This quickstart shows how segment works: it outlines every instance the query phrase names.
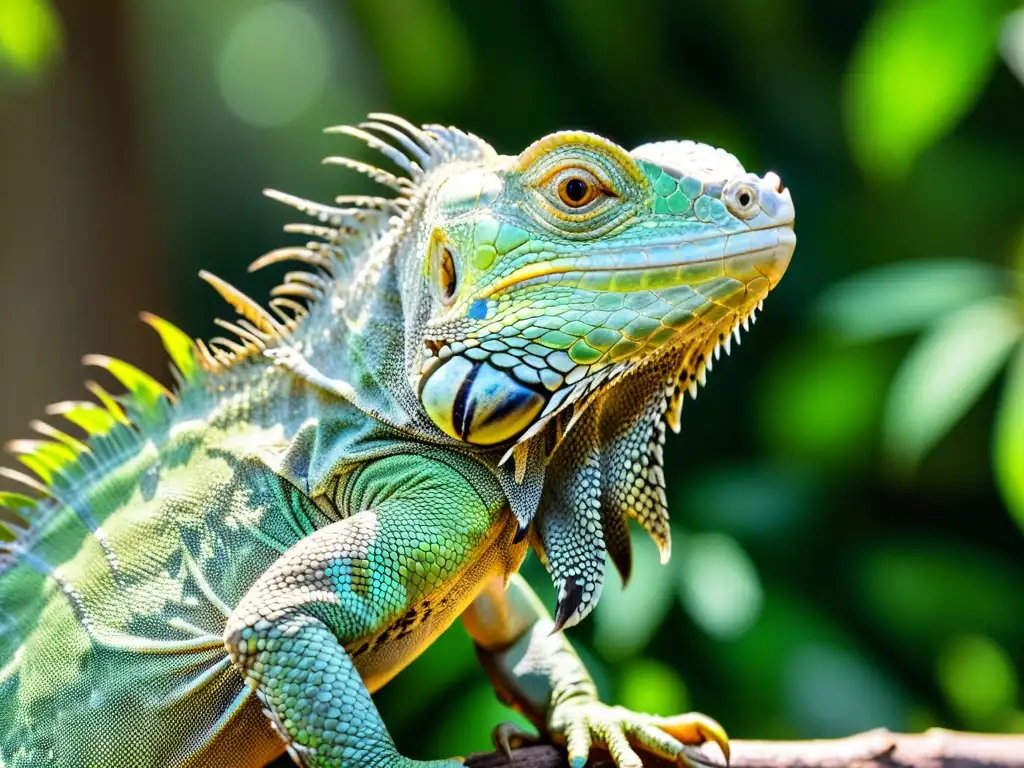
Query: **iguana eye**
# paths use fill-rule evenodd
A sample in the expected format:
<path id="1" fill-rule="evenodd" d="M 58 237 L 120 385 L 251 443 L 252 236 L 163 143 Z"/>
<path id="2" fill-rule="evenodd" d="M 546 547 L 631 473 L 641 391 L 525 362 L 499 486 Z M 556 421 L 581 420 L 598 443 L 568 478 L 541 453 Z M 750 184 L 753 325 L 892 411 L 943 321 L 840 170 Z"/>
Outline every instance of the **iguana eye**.
<path id="1" fill-rule="evenodd" d="M 595 198 L 599 193 L 591 182 L 578 176 L 573 176 L 561 182 L 558 188 L 559 197 L 563 203 L 573 208 L 582 207 Z"/>
<path id="2" fill-rule="evenodd" d="M 458 284 L 458 275 L 456 269 L 454 254 L 449 246 L 438 242 L 434 244 L 432 258 L 433 262 L 431 272 L 434 277 L 435 289 L 442 304 L 449 307 L 455 300 Z"/>
<path id="3" fill-rule="evenodd" d="M 733 184 L 727 185 L 722 194 L 722 199 L 731 213 L 742 219 L 750 219 L 760 211 L 757 190 L 748 183 L 740 182 Z"/>
<path id="4" fill-rule="evenodd" d="M 574 209 L 582 208 L 601 196 L 607 193 L 603 184 L 592 174 L 583 169 L 573 168 L 559 174 L 556 180 L 557 184 L 556 189 L 559 200 L 565 205 Z"/>

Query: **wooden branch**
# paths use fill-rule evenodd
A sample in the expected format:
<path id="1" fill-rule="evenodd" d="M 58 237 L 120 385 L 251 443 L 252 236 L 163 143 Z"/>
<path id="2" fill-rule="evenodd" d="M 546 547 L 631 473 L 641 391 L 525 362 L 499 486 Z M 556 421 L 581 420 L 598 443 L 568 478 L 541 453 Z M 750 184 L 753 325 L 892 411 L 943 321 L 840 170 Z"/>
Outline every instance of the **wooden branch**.
<path id="1" fill-rule="evenodd" d="M 978 734 L 932 729 L 920 734 L 897 734 L 879 729 L 840 739 L 800 741 L 731 741 L 731 768 L 1024 768 L 1024 736 Z M 537 745 L 514 750 L 512 762 L 500 753 L 472 754 L 466 761 L 467 768 L 566 768 L 565 750 L 551 745 Z M 714 745 L 689 750 L 690 756 L 697 765 L 724 766 L 722 755 Z M 615 768 L 606 753 L 596 753 L 586 768 Z M 675 764 L 663 760 L 647 758 L 644 765 L 650 768 L 667 768 Z"/>

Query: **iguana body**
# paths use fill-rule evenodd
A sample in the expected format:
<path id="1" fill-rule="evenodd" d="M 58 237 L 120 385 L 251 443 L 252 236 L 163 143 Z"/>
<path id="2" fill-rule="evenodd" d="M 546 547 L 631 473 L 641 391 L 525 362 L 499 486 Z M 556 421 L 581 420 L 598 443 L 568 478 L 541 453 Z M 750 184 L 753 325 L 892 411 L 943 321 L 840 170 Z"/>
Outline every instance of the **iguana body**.
<path id="1" fill-rule="evenodd" d="M 317 242 L 268 254 L 256 266 L 294 258 L 308 270 L 290 274 L 266 310 L 212 276 L 205 276 L 239 312 L 229 338 L 195 344 L 167 323 L 148 316 L 169 350 L 181 383 L 174 394 L 123 362 L 93 357 L 129 389 L 117 402 L 93 384 L 102 405 L 67 403 L 52 408 L 88 433 L 83 441 L 36 422 L 46 440 L 13 442 L 34 493 L 1 496 L 9 540 L 0 551 L 0 766 L 261 766 L 287 748 L 305 766 L 411 765 L 397 752 L 369 697 L 461 615 L 500 694 L 568 748 L 574 766 L 582 765 L 593 742 L 607 746 L 621 766 L 636 765 L 634 746 L 675 757 L 684 743 L 726 739 L 717 724 L 696 714 L 660 719 L 604 706 L 560 629 L 584 618 L 600 596 L 606 551 L 625 576 L 629 571 L 628 517 L 649 530 L 667 559 L 669 542 L 661 458 L 665 422 L 677 429 L 682 399 L 780 278 L 794 249 L 792 202 L 776 176 L 747 175 L 730 154 L 688 141 L 646 145 L 630 153 L 590 133 L 554 133 L 512 158 L 459 131 L 377 115 L 359 129 L 340 129 L 381 150 L 406 176 L 333 157 L 395 189 L 395 199 L 347 197 L 333 207 L 272 193 L 320 222 L 292 228 Z M 554 622 L 515 573 L 531 543 L 549 567 L 559 595 Z"/>

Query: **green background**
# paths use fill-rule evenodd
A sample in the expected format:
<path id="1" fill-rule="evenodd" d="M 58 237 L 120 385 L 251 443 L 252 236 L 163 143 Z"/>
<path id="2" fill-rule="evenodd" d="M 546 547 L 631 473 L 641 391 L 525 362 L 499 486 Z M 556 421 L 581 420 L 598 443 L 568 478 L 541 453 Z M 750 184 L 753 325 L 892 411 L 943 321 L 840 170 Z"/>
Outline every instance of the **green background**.
<path id="1" fill-rule="evenodd" d="M 655 139 L 692 138 L 729 148 L 749 169 L 778 171 L 797 203 L 799 247 L 786 278 L 737 352 L 720 363 L 665 452 L 675 557 L 662 568 L 650 542 L 637 537 L 635 575 L 626 593 L 613 581 L 592 619 L 570 631 L 608 698 L 636 709 L 667 713 L 695 707 L 721 720 L 735 737 L 823 737 L 880 726 L 909 731 L 934 726 L 1024 733 L 1024 290 L 1024 11 L 995 0 L 893 0 L 883 3 L 774 0 L 487 3 L 471 0 L 221 0 L 1 1 L 0 18 L 0 428 L 12 438 L 49 402 L 79 395 L 81 353 L 104 351 L 164 372 L 159 345 L 134 318 L 139 309 L 154 310 L 196 335 L 211 335 L 220 300 L 194 276 L 204 266 L 260 298 L 281 274 L 244 275 L 248 261 L 287 240 L 278 230 L 290 214 L 258 194 L 267 185 L 324 201 L 342 192 L 371 191 L 361 178 L 317 164 L 325 154 L 367 155 L 362 147 L 319 129 L 386 109 L 418 122 L 457 124 L 513 154 L 544 133 L 572 127 L 597 131 L 627 147 Z M 510 716 L 494 698 L 461 627 L 457 625 L 376 698 L 400 746 L 412 755 L 437 756 L 487 748 L 490 726 Z M 553 605 L 548 578 L 533 560 L 526 574 Z"/>

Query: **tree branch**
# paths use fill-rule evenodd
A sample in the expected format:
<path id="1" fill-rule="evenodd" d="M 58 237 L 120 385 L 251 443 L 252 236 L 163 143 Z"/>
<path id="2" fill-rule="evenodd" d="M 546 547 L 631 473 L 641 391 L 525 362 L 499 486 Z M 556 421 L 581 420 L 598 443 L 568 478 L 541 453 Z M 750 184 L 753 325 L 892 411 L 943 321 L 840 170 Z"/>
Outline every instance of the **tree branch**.
<path id="1" fill-rule="evenodd" d="M 731 768 L 1024 768 L 1024 736 L 978 734 L 932 729 L 920 734 L 894 734 L 882 728 L 841 739 L 798 741 L 731 741 Z M 551 745 L 537 745 L 514 750 L 512 762 L 500 753 L 475 754 L 466 759 L 467 768 L 564 768 L 567 764 L 564 749 Z M 724 765 L 720 752 L 713 745 L 690 750 L 690 757 L 698 764 L 719 767 Z M 600 752 L 588 763 L 588 768 L 615 768 L 606 753 Z M 668 761 L 647 758 L 644 764 L 650 768 L 665 768 L 674 765 Z"/>

